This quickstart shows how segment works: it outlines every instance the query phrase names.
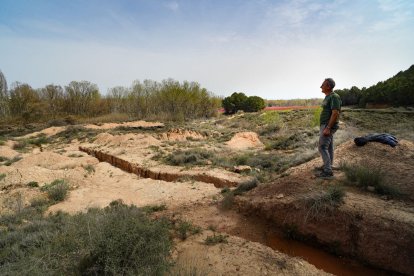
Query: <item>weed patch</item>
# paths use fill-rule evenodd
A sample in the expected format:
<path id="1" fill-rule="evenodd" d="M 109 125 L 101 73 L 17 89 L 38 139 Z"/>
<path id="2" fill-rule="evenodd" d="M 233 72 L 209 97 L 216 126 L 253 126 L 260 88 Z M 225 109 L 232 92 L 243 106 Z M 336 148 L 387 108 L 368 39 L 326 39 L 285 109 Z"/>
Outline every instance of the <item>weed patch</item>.
<path id="1" fill-rule="evenodd" d="M 26 186 L 34 188 L 36 187 L 40 187 L 39 186 L 38 182 L 34 181 L 30 181 L 30 182 L 26 184 Z"/>
<path id="2" fill-rule="evenodd" d="M 207 150 L 199 149 L 195 148 L 197 149 L 193 149 L 185 151 L 181 151 L 181 150 L 174 152 L 166 157 L 166 162 L 171 165 L 177 166 L 184 165 L 203 165 L 207 164 L 209 159 L 212 158 L 213 154 Z"/>
<path id="3" fill-rule="evenodd" d="M 1 175 L 0 173 L 0 181 L 1 181 L 6 178 L 6 174 L 2 173 Z"/>
<path id="4" fill-rule="evenodd" d="M 197 226 L 194 226 L 191 222 L 183 221 L 179 221 L 178 224 L 175 229 L 178 235 L 178 236 L 181 240 L 185 240 L 189 235 L 193 235 L 201 233 L 201 228 Z"/>
<path id="5" fill-rule="evenodd" d="M 0 275 L 21 275 L 25 274 L 38 275 L 50 275 L 54 274 L 69 275 L 162 275 L 167 272 L 169 265 L 168 257 L 171 246 L 169 234 L 169 225 L 165 220 L 152 221 L 136 207 L 119 204 L 101 210 L 95 209 L 72 216 L 59 212 L 44 218 L 35 208 L 28 208 L 18 215 L 0 217 L 0 223 L 2 227 L 7 227 L 7 231 L 0 231 L 0 243 L 2 247 L 0 254 Z"/>
<path id="6" fill-rule="evenodd" d="M 4 164 L 4 165 L 9 166 L 14 163 L 22 159 L 22 157 L 18 156 L 16 156 L 11 159 L 7 160 Z"/>
<path id="7" fill-rule="evenodd" d="M 215 245 L 219 243 L 228 243 L 227 238 L 229 237 L 226 235 L 219 234 L 217 235 L 214 233 L 213 232 L 213 236 L 207 236 L 204 242 L 205 242 L 206 245 Z"/>
<path id="8" fill-rule="evenodd" d="M 93 173 L 95 172 L 95 168 L 91 165 L 89 165 L 91 164 L 87 165 L 83 167 L 87 172 L 89 174 Z"/>
<path id="9" fill-rule="evenodd" d="M 342 204 L 345 192 L 342 186 L 336 185 L 334 186 L 330 186 L 326 192 L 320 193 L 316 193 L 305 199 L 305 204 L 308 209 L 305 219 L 306 222 L 308 218 L 309 219 L 316 219 L 324 217 L 328 215 L 332 215 L 339 205 Z"/>
<path id="10" fill-rule="evenodd" d="M 380 195 L 387 195 L 392 197 L 396 197 L 403 196 L 401 192 L 398 188 L 388 185 L 384 183 L 384 174 L 380 170 L 376 168 L 366 167 L 358 164 L 350 165 L 343 163 L 341 165 L 341 169 L 344 170 L 347 180 L 346 184 L 356 186 L 367 190 L 370 188 L 374 189 L 374 192 Z"/>
<path id="11" fill-rule="evenodd" d="M 42 187 L 41 190 L 46 192 L 51 200 L 55 202 L 59 202 L 65 200 L 67 196 L 69 190 L 69 186 L 66 181 L 61 179 L 58 179 L 53 181 L 53 182 Z"/>
<path id="12" fill-rule="evenodd" d="M 240 184 L 238 186 L 234 191 L 233 189 L 233 194 L 236 195 L 241 195 L 246 192 L 256 187 L 257 187 L 257 182 L 258 182 L 256 178 L 254 178 L 250 180 Z"/>
<path id="13" fill-rule="evenodd" d="M 146 213 L 152 213 L 162 211 L 167 209 L 167 206 L 164 204 L 160 204 L 162 205 L 149 205 L 142 207 L 141 208 L 142 211 Z"/>

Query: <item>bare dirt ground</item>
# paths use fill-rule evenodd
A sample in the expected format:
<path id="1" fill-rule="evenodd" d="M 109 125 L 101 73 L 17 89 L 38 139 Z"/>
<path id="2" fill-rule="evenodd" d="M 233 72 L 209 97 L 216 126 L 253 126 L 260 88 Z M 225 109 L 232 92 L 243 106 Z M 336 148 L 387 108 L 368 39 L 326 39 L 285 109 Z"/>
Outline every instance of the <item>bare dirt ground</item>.
<path id="1" fill-rule="evenodd" d="M 168 208 L 164 215 L 175 216 L 183 210 L 190 208 L 197 208 L 196 214 L 203 214 L 203 210 L 208 210 L 204 214 L 214 220 L 214 214 L 218 212 L 217 204 L 221 189 L 217 188 L 212 184 L 184 178 L 173 182 L 145 178 L 124 171 L 85 153 L 79 150 L 80 145 L 101 150 L 146 167 L 160 166 L 157 162 L 149 158 L 155 154 L 150 147 L 159 146 L 164 142 L 181 141 L 189 139 L 203 139 L 202 135 L 193 131 L 173 130 L 160 135 L 133 133 L 122 135 L 114 135 L 107 133 L 98 134 L 92 142 L 80 143 L 76 138 L 69 143 L 54 143 L 41 147 L 31 147 L 20 152 L 12 149 L 16 142 L 8 141 L 2 146 L 0 155 L 10 159 L 19 155 L 21 159 L 8 166 L 0 166 L 0 174 L 6 175 L 0 182 L 0 212 L 4 214 L 29 205 L 33 199 L 46 196 L 39 188 L 27 186 L 31 182 L 36 182 L 41 187 L 57 179 L 65 179 L 70 185 L 71 189 L 67 199 L 48 208 L 48 212 L 64 211 L 74 213 L 96 207 L 105 207 L 112 201 L 120 199 L 127 204 L 133 204 L 140 207 L 150 205 L 164 205 Z M 177 240 L 173 255 L 181 268 L 196 265 L 199 269 L 212 275 L 293 275 L 322 275 L 326 274 L 305 261 L 273 250 L 264 245 L 231 235 L 226 237 L 226 242 L 211 246 L 205 245 L 204 241 L 207 236 L 219 234 L 206 229 L 217 223 L 198 219 L 194 217 L 188 217 L 188 220 L 203 227 L 204 231 L 199 235 L 192 236 L 184 241 Z M 224 178 L 229 177 L 244 179 L 245 177 L 225 170 L 194 168 L 179 168 L 178 171 L 188 170 L 199 173 L 211 172 Z M 41 134 L 51 137 L 64 130 L 64 128 L 49 128 L 18 139 L 37 137 Z M 227 223 L 233 229 L 237 229 L 238 215 L 227 217 Z M 100 128 L 108 129 L 118 127 L 120 124 L 103 124 Z M 224 230 L 228 227 L 218 223 L 216 232 Z M 163 170 L 177 171 L 177 169 L 162 165 Z M 258 145 L 258 138 L 250 143 L 254 147 Z M 143 127 L 142 121 L 131 125 Z M 100 126 L 86 126 L 95 128 Z M 241 233 L 236 230 L 234 234 Z"/>
<path id="2" fill-rule="evenodd" d="M 386 172 L 385 183 L 397 187 L 405 195 L 397 199 L 391 199 L 386 196 L 377 195 L 372 192 L 351 187 L 347 189 L 343 204 L 336 210 L 316 210 L 306 206 L 306 201 L 330 186 L 341 184 L 346 181 L 343 172 L 337 172 L 335 180 L 321 180 L 313 177 L 313 168 L 320 166 L 320 160 L 316 159 L 290 169 L 280 178 L 272 182 L 260 186 L 238 199 L 239 209 L 247 213 L 259 215 L 275 223 L 280 227 L 294 228 L 295 233 L 304 237 L 315 240 L 319 243 L 334 247 L 346 254 L 355 256 L 377 266 L 410 274 L 414 273 L 411 265 L 414 260 L 411 253 L 414 246 L 414 206 L 413 202 L 414 152 L 414 144 L 403 139 L 395 149 L 381 143 L 370 143 L 362 147 L 356 147 L 352 141 L 342 144 L 335 152 L 338 163 L 344 162 L 375 166 Z"/>
<path id="3" fill-rule="evenodd" d="M 205 127 L 214 129 L 210 132 L 221 137 L 212 145 L 209 136 L 193 129 L 173 128 L 166 131 L 118 133 L 112 131 L 121 126 L 127 129 L 162 127 L 162 123 L 149 123 L 141 121 L 121 124 L 88 125 L 84 127 L 101 132 L 87 141 L 65 140 L 56 137 L 65 127 L 50 128 L 5 142 L 0 148 L 0 156 L 10 159 L 21 157 L 9 166 L 0 166 L 0 213 L 9 213 L 29 204 L 34 198 L 46 196 L 39 188 L 30 186 L 29 182 L 36 182 L 41 187 L 57 179 L 65 179 L 71 187 L 68 199 L 49 207 L 48 212 L 64 211 L 74 213 L 93 207 L 105 207 L 112 201 L 120 199 L 125 203 L 141 207 L 149 205 L 165 205 L 167 209 L 153 215 L 188 221 L 203 228 L 202 234 L 192 236 L 183 241 L 177 241 L 173 256 L 182 265 L 197 266 L 212 275 L 319 275 L 327 273 L 299 258 L 291 257 L 263 245 L 265 231 L 252 217 L 257 217 L 282 229 L 289 226 L 300 236 L 311 236 L 320 244 L 335 245 L 341 253 L 360 259 L 377 266 L 404 273 L 413 273 L 407 266 L 411 257 L 407 256 L 407 260 L 391 261 L 376 252 L 386 252 L 391 255 L 405 254 L 413 250 L 414 203 L 413 190 L 414 146 L 412 142 L 404 140 L 395 148 L 376 143 L 370 143 L 358 149 L 351 140 L 339 146 L 336 151 L 337 166 L 341 162 L 367 164 L 383 169 L 386 181 L 396 186 L 405 196 L 399 200 L 376 195 L 371 192 L 353 187 L 347 187 L 344 202 L 337 211 L 327 214 L 322 218 L 315 218 L 303 204 L 304 200 L 332 185 L 341 184 L 345 181 L 344 172 L 338 171 L 333 181 L 322 181 L 313 177 L 313 169 L 321 164 L 318 158 L 291 168 L 280 174 L 270 174 L 258 187 L 243 195 L 236 197 L 233 209 L 225 211 L 221 207 L 223 197 L 221 186 L 207 181 L 195 181 L 197 175 L 211 175 L 238 184 L 245 182 L 251 175 L 238 174 L 229 169 L 216 166 L 209 160 L 202 165 L 192 166 L 173 166 L 165 164 L 155 157 L 161 153 L 174 153 L 178 150 L 195 148 L 212 149 L 217 153 L 247 153 L 253 155 L 263 150 L 264 144 L 257 133 L 250 131 L 241 131 L 234 133 L 217 133 L 217 129 L 227 129 L 214 121 L 205 123 Z M 12 149 L 18 140 L 36 137 L 42 134 L 55 140 L 41 147 L 31 146 L 22 150 Z M 157 175 L 168 174 L 179 176 L 167 181 L 127 172 L 131 164 L 136 164 L 142 170 L 149 170 Z M 118 166 L 105 162 L 80 150 L 81 147 L 100 152 L 126 162 Z M 227 234 L 226 242 L 211 246 L 205 245 L 206 236 Z M 282 152 L 288 153 L 295 151 L 288 148 Z M 262 171 L 253 169 L 252 174 Z M 268 155 L 283 151 L 277 150 Z"/>

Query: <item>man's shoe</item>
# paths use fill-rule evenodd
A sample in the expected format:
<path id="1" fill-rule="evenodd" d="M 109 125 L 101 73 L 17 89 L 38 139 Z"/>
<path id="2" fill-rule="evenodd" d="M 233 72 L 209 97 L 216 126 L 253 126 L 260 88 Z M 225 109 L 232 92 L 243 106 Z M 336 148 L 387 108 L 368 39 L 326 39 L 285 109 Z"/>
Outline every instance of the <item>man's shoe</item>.
<path id="1" fill-rule="evenodd" d="M 319 167 L 315 167 L 314 170 L 317 171 L 324 171 L 324 167 L 323 165 Z M 334 170 L 340 170 L 340 167 L 335 166 L 331 166 L 331 169 Z"/>
<path id="2" fill-rule="evenodd" d="M 324 179 L 331 179 L 333 178 L 333 174 L 334 173 L 330 172 L 331 173 L 323 171 L 320 173 L 315 175 L 319 178 Z"/>

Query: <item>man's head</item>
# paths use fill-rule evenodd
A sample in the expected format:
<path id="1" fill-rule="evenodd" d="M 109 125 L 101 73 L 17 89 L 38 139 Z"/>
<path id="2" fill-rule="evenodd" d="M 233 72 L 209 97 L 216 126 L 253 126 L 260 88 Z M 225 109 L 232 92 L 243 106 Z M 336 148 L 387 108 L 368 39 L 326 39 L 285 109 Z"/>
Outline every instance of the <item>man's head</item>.
<path id="1" fill-rule="evenodd" d="M 331 78 L 326 78 L 322 84 L 320 88 L 321 88 L 323 93 L 330 93 L 333 89 L 335 86 L 335 81 Z"/>

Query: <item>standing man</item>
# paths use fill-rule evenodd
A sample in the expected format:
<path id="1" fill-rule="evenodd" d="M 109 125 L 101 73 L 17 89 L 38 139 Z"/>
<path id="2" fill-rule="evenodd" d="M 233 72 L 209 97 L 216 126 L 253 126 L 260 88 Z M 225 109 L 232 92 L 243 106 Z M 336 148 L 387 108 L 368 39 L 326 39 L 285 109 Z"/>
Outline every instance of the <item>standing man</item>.
<path id="1" fill-rule="evenodd" d="M 333 137 L 334 134 L 338 128 L 338 124 L 341 107 L 341 101 L 340 96 L 336 93 L 332 91 L 335 86 L 335 82 L 332 78 L 328 78 L 324 80 L 321 86 L 322 91 L 325 95 L 322 105 L 322 111 L 320 115 L 320 123 L 319 146 L 318 148 L 322 158 L 323 162 L 323 167 L 322 172 L 317 175 L 318 177 L 323 178 L 329 178 L 333 177 L 332 167 L 334 158 Z"/>

